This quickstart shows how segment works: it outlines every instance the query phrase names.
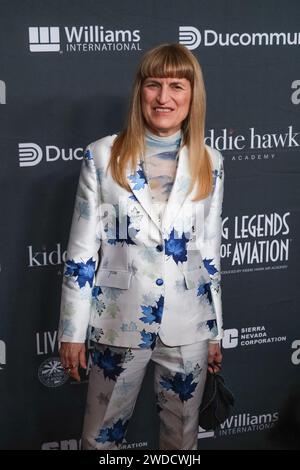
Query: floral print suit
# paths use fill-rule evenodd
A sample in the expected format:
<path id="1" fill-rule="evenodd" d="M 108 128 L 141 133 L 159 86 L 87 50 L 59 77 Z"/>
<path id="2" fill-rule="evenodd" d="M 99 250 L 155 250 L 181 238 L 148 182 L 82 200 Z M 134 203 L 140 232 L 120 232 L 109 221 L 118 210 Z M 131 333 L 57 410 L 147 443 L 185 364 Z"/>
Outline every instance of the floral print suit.
<path id="1" fill-rule="evenodd" d="M 206 146 L 212 160 L 214 183 L 213 190 L 210 196 L 200 201 L 192 202 L 193 192 L 187 195 L 190 179 L 187 146 L 181 147 L 175 181 L 164 214 L 161 220 L 152 203 L 150 192 L 140 163 L 134 173 L 128 166 L 126 175 L 131 191 L 121 188 L 112 178 L 110 171 L 106 172 L 111 146 L 117 134 L 93 142 L 85 149 L 76 195 L 75 206 L 67 250 L 62 287 L 59 341 L 84 342 L 87 336 L 97 342 L 118 346 L 140 348 L 153 347 L 158 333 L 169 346 L 187 344 L 207 338 L 222 339 L 222 310 L 220 276 L 220 253 L 224 172 L 222 154 L 218 151 Z"/>

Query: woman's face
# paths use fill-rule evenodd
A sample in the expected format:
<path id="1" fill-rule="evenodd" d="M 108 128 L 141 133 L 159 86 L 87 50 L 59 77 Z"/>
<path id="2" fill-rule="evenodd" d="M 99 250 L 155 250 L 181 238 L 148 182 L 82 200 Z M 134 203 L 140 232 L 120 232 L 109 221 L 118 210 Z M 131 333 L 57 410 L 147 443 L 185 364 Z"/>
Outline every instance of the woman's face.
<path id="1" fill-rule="evenodd" d="M 148 77 L 143 81 L 141 92 L 141 103 L 143 115 L 149 129 L 155 134 L 159 136 L 168 136 L 174 133 L 180 129 L 184 120 L 188 116 L 191 99 L 191 85 L 188 79 L 182 78 L 160 78 Z"/>

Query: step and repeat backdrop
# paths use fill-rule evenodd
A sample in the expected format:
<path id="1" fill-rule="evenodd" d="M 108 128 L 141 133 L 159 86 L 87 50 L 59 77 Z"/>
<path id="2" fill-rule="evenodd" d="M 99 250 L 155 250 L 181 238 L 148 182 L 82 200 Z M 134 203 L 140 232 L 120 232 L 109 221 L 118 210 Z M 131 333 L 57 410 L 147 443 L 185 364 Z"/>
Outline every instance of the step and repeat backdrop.
<path id="1" fill-rule="evenodd" d="M 80 449 L 80 439 L 89 370 L 83 371 L 80 385 L 66 376 L 59 361 L 57 334 L 63 265 L 83 151 L 88 143 L 122 129 L 137 63 L 147 50 L 161 43 L 182 43 L 192 50 L 202 66 L 207 94 L 206 143 L 220 150 L 224 156 L 225 172 L 222 247 L 222 275 L 225 334 L 222 344 L 224 356 L 223 372 L 236 397 L 235 414 L 214 433 L 199 429 L 199 449 L 264 449 L 296 446 L 300 423 L 294 410 L 300 407 L 299 221 L 300 195 L 300 7 L 299 1 L 221 0 L 183 1 L 133 0 L 0 0 L 0 189 L 1 193 L 0 268 L 1 313 L 0 330 L 0 410 L 1 416 L 0 449 Z M 158 427 L 153 388 L 153 366 L 147 372 L 129 428 L 124 449 L 157 449 Z"/>

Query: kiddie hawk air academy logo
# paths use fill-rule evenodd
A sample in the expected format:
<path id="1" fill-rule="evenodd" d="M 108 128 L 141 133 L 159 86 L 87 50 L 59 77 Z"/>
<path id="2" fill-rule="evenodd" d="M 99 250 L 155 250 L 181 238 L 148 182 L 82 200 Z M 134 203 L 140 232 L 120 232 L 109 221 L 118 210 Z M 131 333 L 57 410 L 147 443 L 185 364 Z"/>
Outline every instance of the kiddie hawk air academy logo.
<path id="1" fill-rule="evenodd" d="M 141 50 L 140 43 L 140 30 L 136 29 L 132 30 L 128 28 L 124 29 L 106 29 L 101 25 L 94 25 L 84 26 L 67 26 L 63 27 L 53 26 L 29 26 L 29 48 L 30 52 L 89 52 L 124 51 Z"/>

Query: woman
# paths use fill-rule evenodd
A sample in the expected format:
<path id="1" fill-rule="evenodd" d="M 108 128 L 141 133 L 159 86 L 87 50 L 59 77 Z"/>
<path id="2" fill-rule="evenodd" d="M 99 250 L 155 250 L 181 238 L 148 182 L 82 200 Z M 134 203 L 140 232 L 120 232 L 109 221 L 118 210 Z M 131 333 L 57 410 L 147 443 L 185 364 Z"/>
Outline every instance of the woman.
<path id="1" fill-rule="evenodd" d="M 219 341 L 222 337 L 222 318 L 220 274 L 221 217 L 223 194 L 223 159 L 220 152 L 204 144 L 205 92 L 201 69 L 197 60 L 187 48 L 178 44 L 164 44 L 145 53 L 137 70 L 127 121 L 123 131 L 97 140 L 86 148 L 79 181 L 63 279 L 59 337 L 61 362 L 75 380 L 79 380 L 78 367 L 86 367 L 84 342 L 87 336 L 95 344 L 91 369 L 82 441 L 84 449 L 120 449 L 149 361 L 155 361 L 155 389 L 160 421 L 160 449 L 197 449 L 198 413 L 207 371 L 213 371 L 208 363 L 219 367 L 222 359 Z"/>

